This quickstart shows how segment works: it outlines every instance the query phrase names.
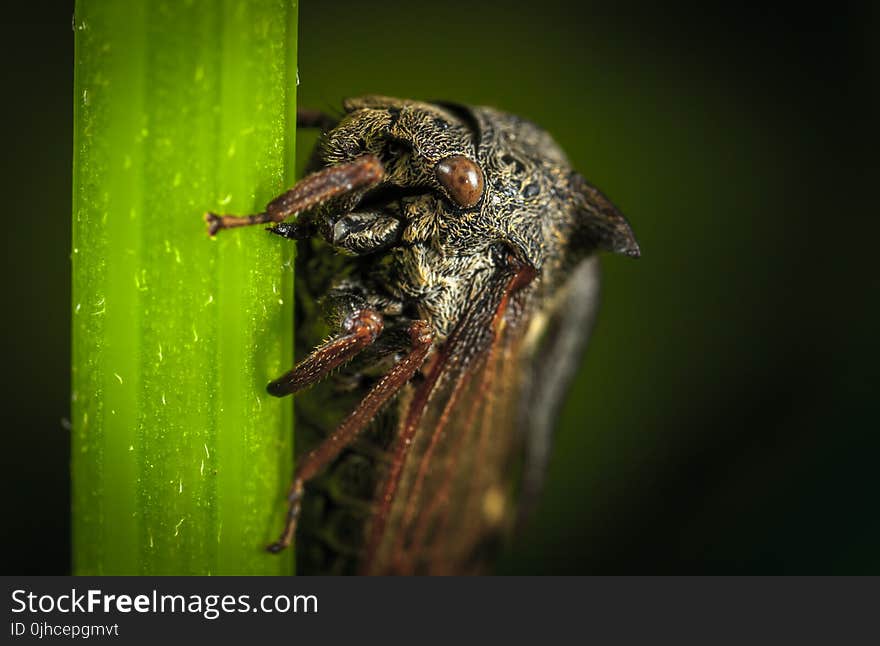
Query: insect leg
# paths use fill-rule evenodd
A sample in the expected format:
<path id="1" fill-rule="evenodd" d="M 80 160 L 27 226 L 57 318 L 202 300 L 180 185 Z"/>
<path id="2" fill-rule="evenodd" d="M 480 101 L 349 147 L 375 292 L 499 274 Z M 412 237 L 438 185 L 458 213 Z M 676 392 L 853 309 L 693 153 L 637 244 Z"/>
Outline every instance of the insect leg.
<path id="1" fill-rule="evenodd" d="M 274 222 L 280 222 L 290 216 L 302 211 L 313 208 L 333 198 L 378 184 L 384 178 L 384 167 L 377 157 L 367 154 L 359 157 L 352 161 L 322 169 L 307 176 L 286 192 L 269 202 L 264 212 L 246 216 L 220 215 L 213 213 L 206 213 L 204 218 L 208 225 L 208 233 L 213 236 L 222 229 Z"/>
<path id="2" fill-rule="evenodd" d="M 297 467 L 288 495 L 289 506 L 285 526 L 279 540 L 267 547 L 268 552 L 277 553 L 289 546 L 294 536 L 305 482 L 325 468 L 362 431 L 378 412 L 412 377 L 422 364 L 433 342 L 433 334 L 427 321 L 416 320 L 409 325 L 411 349 L 391 370 L 377 382 L 356 407 L 327 439 L 301 459 Z"/>
<path id="3" fill-rule="evenodd" d="M 321 111 L 307 108 L 297 108 L 297 115 L 296 126 L 302 128 L 319 128 L 325 131 L 330 130 L 338 123 L 338 119 Z"/>
<path id="4" fill-rule="evenodd" d="M 320 345 L 291 370 L 269 384 L 266 389 L 270 394 L 279 397 L 294 393 L 321 380 L 334 369 L 350 360 L 364 348 L 374 342 L 383 329 L 383 317 L 377 312 L 371 309 L 360 309 L 355 311 L 345 319 L 342 326 L 345 333 Z"/>
<path id="5" fill-rule="evenodd" d="M 345 254 L 358 255 L 372 253 L 387 248 L 399 240 L 404 225 L 399 219 L 379 211 L 364 211 L 345 214 L 323 232 L 326 241 Z"/>
<path id="6" fill-rule="evenodd" d="M 273 227 L 267 227 L 266 230 L 271 233 L 290 240 L 305 240 L 313 237 L 316 232 L 313 221 L 297 221 L 295 222 L 282 222 Z"/>
<path id="7" fill-rule="evenodd" d="M 323 238 L 340 252 L 350 255 L 359 255 L 373 253 L 389 247 L 399 240 L 404 225 L 399 219 L 379 211 L 349 212 L 333 222 L 328 222 L 320 228 Z M 312 237 L 320 230 L 315 222 L 304 217 L 294 222 L 283 222 L 266 230 L 273 234 L 292 240 L 304 240 Z"/>

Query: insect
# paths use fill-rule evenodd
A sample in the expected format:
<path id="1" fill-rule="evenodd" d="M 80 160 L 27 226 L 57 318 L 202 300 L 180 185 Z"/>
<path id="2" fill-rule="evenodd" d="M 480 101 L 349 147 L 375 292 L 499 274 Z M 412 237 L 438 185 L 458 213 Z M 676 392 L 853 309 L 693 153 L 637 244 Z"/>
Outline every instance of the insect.
<path id="1" fill-rule="evenodd" d="M 297 537 L 299 572 L 428 574 L 479 573 L 537 496 L 550 451 L 555 417 L 588 337 L 598 295 L 597 251 L 611 251 L 638 258 L 640 250 L 627 220 L 604 195 L 575 171 L 551 136 L 527 120 L 486 107 L 368 96 L 345 100 L 341 118 L 305 111 L 298 113 L 298 126 L 323 129 L 307 173 L 294 187 L 268 204 L 264 212 L 248 216 L 206 214 L 210 235 L 238 226 L 270 224 L 270 233 L 299 242 L 296 273 L 298 364 L 267 386 L 278 397 L 310 389 L 297 401 L 297 441 L 308 445 L 298 459 L 283 534 L 267 550 L 278 553 Z"/>

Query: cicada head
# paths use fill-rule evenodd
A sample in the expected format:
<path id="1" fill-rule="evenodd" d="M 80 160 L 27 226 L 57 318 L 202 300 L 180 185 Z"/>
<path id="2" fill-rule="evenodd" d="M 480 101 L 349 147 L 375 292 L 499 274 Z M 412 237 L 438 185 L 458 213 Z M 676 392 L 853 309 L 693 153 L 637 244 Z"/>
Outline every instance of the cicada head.
<path id="1" fill-rule="evenodd" d="M 430 194 L 441 199 L 450 212 L 479 209 L 483 196 L 483 172 L 477 160 L 477 143 L 471 126 L 452 110 L 443 105 L 377 96 L 369 96 L 347 100 L 344 105 L 346 114 L 334 128 L 324 134 L 319 143 L 320 159 L 326 166 L 348 162 L 368 153 L 380 159 L 385 168 L 385 180 L 373 190 L 373 194 L 388 194 L 390 188 L 411 195 Z M 348 197 L 350 202 L 357 203 L 364 195 Z"/>
<path id="2" fill-rule="evenodd" d="M 522 118 L 488 108 L 444 102 L 426 102 L 373 95 L 346 100 L 344 117 L 321 137 L 318 148 L 320 164 L 329 166 L 350 162 L 365 154 L 377 157 L 385 167 L 384 181 L 363 191 L 354 191 L 326 207 L 333 216 L 370 207 L 386 210 L 407 224 L 403 237 L 408 242 L 426 241 L 442 231 L 445 246 L 457 253 L 485 253 L 487 248 L 500 245 L 510 250 L 520 261 L 539 270 L 548 262 L 569 266 L 596 250 L 608 250 L 638 256 L 638 246 L 626 220 L 607 198 L 573 171 L 565 155 L 548 133 Z"/>

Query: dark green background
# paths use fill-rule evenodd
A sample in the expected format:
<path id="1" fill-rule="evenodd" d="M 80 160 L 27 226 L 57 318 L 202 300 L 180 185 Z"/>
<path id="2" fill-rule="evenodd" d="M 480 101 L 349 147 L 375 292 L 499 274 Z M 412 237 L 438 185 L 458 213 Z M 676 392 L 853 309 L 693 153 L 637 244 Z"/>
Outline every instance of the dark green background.
<path id="1" fill-rule="evenodd" d="M 878 494 L 878 293 L 875 135 L 877 48 L 867 48 L 878 21 L 869 8 L 839 2 L 816 14 L 797 8 L 706 10 L 700 2 L 665 6 L 595 3 L 358 2 L 305 0 L 300 6 L 300 104 L 337 111 L 343 96 L 374 93 L 490 104 L 528 117 L 552 131 L 580 170 L 627 213 L 642 245 L 643 259 L 606 258 L 604 301 L 595 335 L 566 407 L 544 502 L 534 524 L 505 561 L 503 571 L 538 573 L 880 573 Z M 4 16 L 3 173 L 5 212 L 5 393 L 2 462 L 7 513 L 2 524 L 4 573 L 61 573 L 69 570 L 67 436 L 61 421 L 68 412 L 72 37 L 69 6 L 47 1 Z"/>

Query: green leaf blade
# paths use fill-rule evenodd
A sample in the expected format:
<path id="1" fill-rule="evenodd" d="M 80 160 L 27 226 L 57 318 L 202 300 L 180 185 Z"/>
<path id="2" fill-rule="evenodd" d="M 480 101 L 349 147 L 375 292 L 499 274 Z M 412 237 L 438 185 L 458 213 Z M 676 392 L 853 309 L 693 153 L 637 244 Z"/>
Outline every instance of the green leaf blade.
<path id="1" fill-rule="evenodd" d="M 74 400 L 73 404 L 74 558 L 76 573 L 129 574 L 277 574 L 291 571 L 291 556 L 269 557 L 261 548 L 279 529 L 284 490 L 291 472 L 292 412 L 290 404 L 267 396 L 264 385 L 292 364 L 292 248 L 256 229 L 222 233 L 215 239 L 208 238 L 201 216 L 207 210 L 247 213 L 256 211 L 292 181 L 295 123 L 296 3 L 290 1 L 154 3 L 140 0 L 130 3 L 82 1 L 77 4 L 74 206 Z"/>

